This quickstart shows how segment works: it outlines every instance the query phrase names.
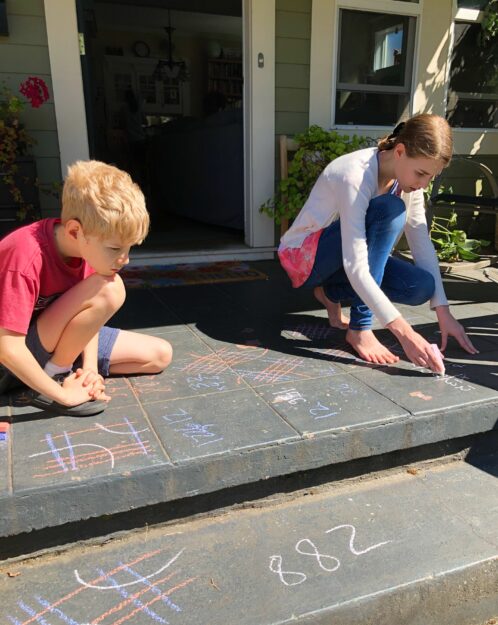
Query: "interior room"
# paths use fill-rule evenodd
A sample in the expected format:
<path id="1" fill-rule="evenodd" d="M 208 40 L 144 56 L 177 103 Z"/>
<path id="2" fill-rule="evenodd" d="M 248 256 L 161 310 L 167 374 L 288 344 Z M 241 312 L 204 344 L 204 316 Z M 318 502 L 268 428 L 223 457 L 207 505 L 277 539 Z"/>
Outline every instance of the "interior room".
<path id="1" fill-rule="evenodd" d="M 149 0 L 141 2 L 129 0 L 81 0 L 78 8 L 79 26 L 84 33 L 85 54 L 82 59 L 88 131 L 91 157 L 111 163 L 129 172 L 144 192 L 151 217 L 151 231 L 143 247 L 150 251 L 180 252 L 228 249 L 239 247 L 244 243 L 243 117 L 242 8 L 241 0 Z"/>

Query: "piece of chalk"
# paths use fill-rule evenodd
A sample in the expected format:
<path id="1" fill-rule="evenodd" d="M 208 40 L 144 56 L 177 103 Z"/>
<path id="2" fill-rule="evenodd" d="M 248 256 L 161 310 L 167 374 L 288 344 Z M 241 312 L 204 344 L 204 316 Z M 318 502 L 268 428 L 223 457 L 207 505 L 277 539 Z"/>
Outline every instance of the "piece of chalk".
<path id="1" fill-rule="evenodd" d="M 7 439 L 7 433 L 0 432 L 0 442 L 8 440 Z"/>
<path id="2" fill-rule="evenodd" d="M 431 344 L 431 347 L 433 351 L 434 355 L 440 366 L 440 371 L 436 372 L 441 375 L 445 375 L 445 368 L 443 360 L 441 353 L 437 344 Z"/>
<path id="3" fill-rule="evenodd" d="M 7 422 L 0 422 L 0 433 L 4 433 L 8 431 L 10 424 Z"/>

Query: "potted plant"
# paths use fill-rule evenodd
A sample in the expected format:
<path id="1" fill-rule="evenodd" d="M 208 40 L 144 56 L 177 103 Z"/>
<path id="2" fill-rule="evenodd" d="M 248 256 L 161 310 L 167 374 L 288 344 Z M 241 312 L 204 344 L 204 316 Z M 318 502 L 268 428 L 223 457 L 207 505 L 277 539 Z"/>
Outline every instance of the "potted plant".
<path id="1" fill-rule="evenodd" d="M 279 180 L 276 192 L 269 200 L 260 207 L 260 211 L 272 217 L 277 224 L 294 219 L 297 215 L 306 201 L 317 178 L 329 162 L 342 155 L 372 145 L 372 140 L 366 137 L 340 135 L 334 130 L 328 131 L 316 125 L 312 125 L 303 133 L 297 134 L 294 138 L 298 148 L 289 164 L 287 178 Z"/>
<path id="2" fill-rule="evenodd" d="M 33 157 L 29 155 L 29 149 L 35 142 L 26 130 L 21 119 L 21 114 L 25 106 L 25 101 L 3 85 L 0 89 L 0 208 L 3 214 L 1 222 L 14 222 L 16 226 L 24 222 L 31 221 L 39 217 L 36 210 L 37 187 L 35 163 Z M 48 89 L 44 81 L 37 77 L 30 77 L 20 84 L 19 91 L 29 102 L 33 108 L 38 108 L 49 99 Z"/>

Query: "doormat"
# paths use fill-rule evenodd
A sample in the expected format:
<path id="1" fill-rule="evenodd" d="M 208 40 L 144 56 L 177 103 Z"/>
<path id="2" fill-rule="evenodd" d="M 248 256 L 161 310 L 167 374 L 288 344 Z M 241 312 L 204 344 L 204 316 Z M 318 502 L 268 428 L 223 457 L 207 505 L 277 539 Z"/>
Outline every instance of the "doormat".
<path id="1" fill-rule="evenodd" d="M 268 279 L 267 275 L 251 267 L 248 263 L 235 261 L 222 261 L 224 262 L 183 264 L 128 267 L 120 272 L 127 288 L 159 288 L 163 287 L 218 283 Z"/>

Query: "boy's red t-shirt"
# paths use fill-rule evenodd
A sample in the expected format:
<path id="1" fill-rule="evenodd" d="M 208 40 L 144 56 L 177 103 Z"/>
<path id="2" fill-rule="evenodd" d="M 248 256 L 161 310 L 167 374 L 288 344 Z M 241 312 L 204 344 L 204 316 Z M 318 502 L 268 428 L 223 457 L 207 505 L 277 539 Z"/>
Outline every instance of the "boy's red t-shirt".
<path id="1" fill-rule="evenodd" d="M 93 273 L 93 269 L 82 258 L 73 258 L 68 265 L 63 259 L 56 246 L 54 228 L 61 220 L 49 218 L 20 228 L 0 240 L 0 327 L 26 335 L 33 315 L 39 313 L 59 296 Z"/>

